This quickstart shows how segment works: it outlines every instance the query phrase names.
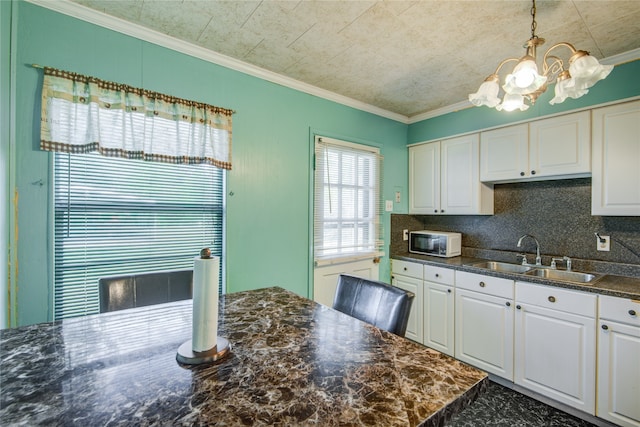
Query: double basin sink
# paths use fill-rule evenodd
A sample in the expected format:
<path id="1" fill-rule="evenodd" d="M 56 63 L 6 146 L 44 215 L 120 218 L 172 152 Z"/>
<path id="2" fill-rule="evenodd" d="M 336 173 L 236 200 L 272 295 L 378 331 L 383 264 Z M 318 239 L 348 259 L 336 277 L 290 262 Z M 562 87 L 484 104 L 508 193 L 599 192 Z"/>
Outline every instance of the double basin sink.
<path id="1" fill-rule="evenodd" d="M 476 267 L 498 272 L 521 274 L 551 280 L 555 280 L 583 284 L 592 284 L 602 277 L 602 275 L 596 274 L 573 271 L 559 270 L 548 267 L 532 265 L 511 264 L 511 263 L 491 261 L 485 261 L 471 264 L 470 265 Z"/>

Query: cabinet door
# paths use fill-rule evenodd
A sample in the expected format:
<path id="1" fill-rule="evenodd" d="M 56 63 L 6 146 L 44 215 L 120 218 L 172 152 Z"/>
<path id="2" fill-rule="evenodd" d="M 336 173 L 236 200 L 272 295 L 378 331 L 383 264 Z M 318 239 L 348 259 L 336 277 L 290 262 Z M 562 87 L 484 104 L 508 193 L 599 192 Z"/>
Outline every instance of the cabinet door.
<path id="1" fill-rule="evenodd" d="M 514 180 L 530 176 L 528 164 L 528 124 L 520 124 L 522 125 L 511 126 L 481 133 L 480 148 L 480 180 L 484 182 L 494 182 Z"/>
<path id="2" fill-rule="evenodd" d="M 409 147 L 409 214 L 432 214 L 440 212 L 440 143 L 437 142 Z"/>
<path id="3" fill-rule="evenodd" d="M 515 323 L 515 383 L 553 399 L 591 414 L 595 414 L 595 353 L 596 349 L 595 336 L 596 320 L 592 318 L 522 303 L 518 301 L 516 306 Z"/>
<path id="4" fill-rule="evenodd" d="M 592 154 L 593 158 L 592 167 L 592 215 L 633 216 L 640 216 L 640 101 L 636 101 L 592 110 Z"/>
<path id="5" fill-rule="evenodd" d="M 493 187 L 488 188 L 479 182 L 479 138 L 477 133 L 461 137 L 448 139 L 441 142 L 441 213 L 448 214 L 493 214 Z"/>
<path id="6" fill-rule="evenodd" d="M 486 371 L 507 379 L 513 382 L 513 328 L 514 323 L 512 305 L 512 301 L 504 298 L 479 293 L 462 289 L 456 289 L 455 320 L 455 358 L 468 363 Z"/>
<path id="7" fill-rule="evenodd" d="M 598 393 L 597 416 L 613 422 L 618 425 L 628 427 L 640 427 L 640 327 L 638 327 L 600 320 L 598 343 Z"/>
<path id="8" fill-rule="evenodd" d="M 444 285 L 431 282 L 424 282 L 424 304 L 423 308 L 424 324 L 424 339 L 423 343 L 427 346 L 454 357 L 454 290 L 453 286 Z"/>
<path id="9" fill-rule="evenodd" d="M 571 177 L 588 176 L 591 170 L 590 111 L 585 111 L 577 113 L 570 114 L 532 122 L 529 125 L 529 163 L 530 175 L 537 177 L 556 176 Z"/>
<path id="10" fill-rule="evenodd" d="M 411 292 L 415 295 L 410 312 L 405 337 L 414 341 L 421 343 L 423 343 L 423 285 L 422 280 L 400 275 L 394 275 L 392 279 L 392 285 Z"/>

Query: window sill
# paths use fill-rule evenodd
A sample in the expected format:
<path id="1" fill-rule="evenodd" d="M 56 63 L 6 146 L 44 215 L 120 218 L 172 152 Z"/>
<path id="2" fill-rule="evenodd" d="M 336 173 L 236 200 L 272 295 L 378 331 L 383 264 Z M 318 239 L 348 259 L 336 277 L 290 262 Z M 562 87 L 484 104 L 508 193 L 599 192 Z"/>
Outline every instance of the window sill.
<path id="1" fill-rule="evenodd" d="M 316 258 L 314 262 L 315 267 L 320 267 L 354 262 L 358 261 L 373 260 L 374 264 L 380 257 L 386 256 L 384 252 L 379 251 L 377 252 L 373 252 L 361 254 L 343 255 L 336 256 L 330 257 Z"/>

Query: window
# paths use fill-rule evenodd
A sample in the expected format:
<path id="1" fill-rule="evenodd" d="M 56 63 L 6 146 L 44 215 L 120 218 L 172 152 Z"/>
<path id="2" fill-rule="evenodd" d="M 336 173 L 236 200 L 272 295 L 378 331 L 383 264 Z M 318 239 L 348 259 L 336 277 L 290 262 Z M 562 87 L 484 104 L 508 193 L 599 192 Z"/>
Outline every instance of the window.
<path id="1" fill-rule="evenodd" d="M 214 256 L 222 256 L 224 219 L 224 170 L 206 164 L 184 165 L 107 157 L 96 154 L 77 154 L 55 153 L 54 167 L 55 171 L 54 232 L 55 255 L 54 282 L 54 319 L 98 313 L 100 308 L 98 283 L 99 277 L 192 268 L 194 258 L 203 247 L 210 247 Z"/>
<path id="2" fill-rule="evenodd" d="M 365 255 L 372 255 L 378 251 L 382 244 L 380 234 L 380 224 L 381 200 L 380 196 L 382 160 L 378 149 L 360 144 L 354 144 L 322 137 L 316 137 L 315 148 L 315 188 L 314 249 L 316 264 L 324 258 L 329 258 Z"/>

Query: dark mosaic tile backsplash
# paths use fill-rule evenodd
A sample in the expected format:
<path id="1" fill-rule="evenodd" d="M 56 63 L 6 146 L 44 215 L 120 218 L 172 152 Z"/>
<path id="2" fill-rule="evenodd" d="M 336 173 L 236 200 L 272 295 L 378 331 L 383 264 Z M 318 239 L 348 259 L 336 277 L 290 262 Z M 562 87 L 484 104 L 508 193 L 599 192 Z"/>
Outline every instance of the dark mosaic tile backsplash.
<path id="1" fill-rule="evenodd" d="M 462 232 L 463 255 L 512 262 L 516 262 L 516 254 L 523 251 L 515 246 L 520 236 L 530 234 L 536 237 L 540 243 L 544 264 L 549 264 L 551 256 L 568 256 L 574 259 L 574 268 L 640 277 L 640 217 L 604 217 L 591 215 L 591 178 L 504 184 L 496 184 L 494 188 L 494 216 L 465 215 L 461 216 L 412 215 L 392 214 L 391 219 L 391 256 L 407 252 L 407 242 L 402 240 L 402 229 L 417 230 L 425 229 Z M 595 232 L 611 236 L 611 252 L 597 252 Z M 524 253 L 535 253 L 535 244 L 528 238 L 524 243 Z"/>

